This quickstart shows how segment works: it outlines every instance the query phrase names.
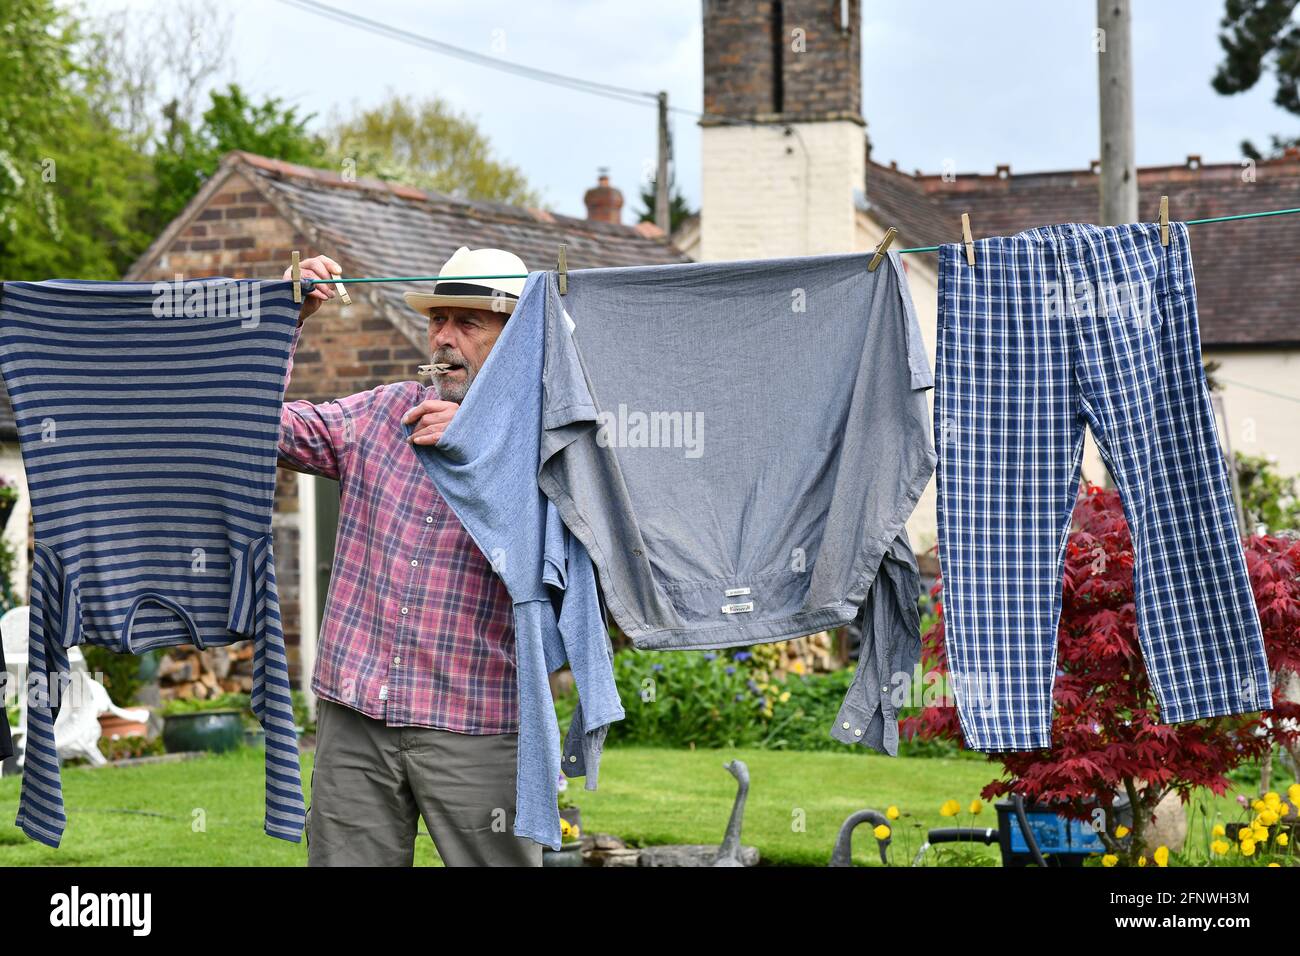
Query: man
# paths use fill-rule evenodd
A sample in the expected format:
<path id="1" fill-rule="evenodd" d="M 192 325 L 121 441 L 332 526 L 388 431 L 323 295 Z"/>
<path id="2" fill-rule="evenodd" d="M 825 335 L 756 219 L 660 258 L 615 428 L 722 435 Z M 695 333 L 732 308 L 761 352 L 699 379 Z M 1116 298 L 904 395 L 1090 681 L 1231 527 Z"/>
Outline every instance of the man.
<path id="1" fill-rule="evenodd" d="M 319 699 L 316 752 L 306 830 L 310 865 L 411 866 L 419 816 L 423 818 L 446 865 L 541 865 L 541 845 L 513 835 L 516 777 L 518 697 L 512 603 L 508 591 L 427 476 L 410 445 L 403 425 L 416 423 L 409 441 L 426 445 L 438 442 L 504 327 L 524 279 L 440 281 L 430 291 L 406 294 L 407 302 L 427 317 L 430 361 L 447 366 L 429 388 L 413 381 L 387 384 L 331 402 L 288 401 L 282 406 L 279 462 L 282 467 L 339 480 L 340 508 L 338 535 L 312 688 Z M 527 270 L 520 258 L 502 250 L 460 248 L 438 273 L 445 276 L 523 275 Z M 335 292 L 322 282 L 305 297 L 294 346 L 308 317 Z M 304 277 L 326 279 L 342 271 L 330 258 L 319 255 L 300 264 Z"/>

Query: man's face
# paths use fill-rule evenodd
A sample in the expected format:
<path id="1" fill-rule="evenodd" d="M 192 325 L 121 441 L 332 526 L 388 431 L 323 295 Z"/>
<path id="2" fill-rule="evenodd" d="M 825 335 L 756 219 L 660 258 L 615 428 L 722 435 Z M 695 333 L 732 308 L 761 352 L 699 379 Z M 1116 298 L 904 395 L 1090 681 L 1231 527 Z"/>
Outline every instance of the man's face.
<path id="1" fill-rule="evenodd" d="M 445 401 L 459 403 L 463 401 L 470 385 L 480 369 L 504 327 L 508 315 L 493 310 L 452 307 L 436 307 L 430 311 L 429 338 L 432 363 L 448 363 L 453 367 L 444 374 L 435 374 L 432 379 L 439 398 Z"/>

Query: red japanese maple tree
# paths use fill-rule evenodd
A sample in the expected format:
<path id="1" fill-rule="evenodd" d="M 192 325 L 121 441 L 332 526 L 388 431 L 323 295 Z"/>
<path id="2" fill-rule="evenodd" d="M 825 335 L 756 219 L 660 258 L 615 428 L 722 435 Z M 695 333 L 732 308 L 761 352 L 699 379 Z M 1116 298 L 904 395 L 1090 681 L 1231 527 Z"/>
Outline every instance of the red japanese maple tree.
<path id="1" fill-rule="evenodd" d="M 1065 565 L 1050 751 L 994 753 L 988 759 L 1002 765 L 1004 774 L 981 791 L 986 800 L 1011 793 L 1055 805 L 1066 815 L 1088 820 L 1098 806 L 1107 809 L 1101 841 L 1125 863 L 1137 860 L 1156 804 L 1172 790 L 1185 802 L 1199 786 L 1221 795 L 1229 785 L 1227 774 L 1244 761 L 1265 755 L 1276 744 L 1296 752 L 1300 735 L 1293 729 L 1300 707 L 1275 693 L 1273 711 L 1169 725 L 1158 724 L 1158 709 L 1138 643 L 1134 600 L 1132 543 L 1117 492 L 1087 485 L 1077 499 Z M 1246 541 L 1245 553 L 1275 686 L 1288 675 L 1300 672 L 1300 541 L 1259 535 Z M 956 709 L 947 702 L 903 721 L 904 734 L 962 741 Z M 1115 792 L 1127 793 L 1133 812 L 1132 840 L 1122 844 L 1116 837 L 1110 802 Z M 946 673 L 942 600 L 937 624 L 924 636 L 925 657 Z M 941 599 L 942 581 L 933 592 Z"/>

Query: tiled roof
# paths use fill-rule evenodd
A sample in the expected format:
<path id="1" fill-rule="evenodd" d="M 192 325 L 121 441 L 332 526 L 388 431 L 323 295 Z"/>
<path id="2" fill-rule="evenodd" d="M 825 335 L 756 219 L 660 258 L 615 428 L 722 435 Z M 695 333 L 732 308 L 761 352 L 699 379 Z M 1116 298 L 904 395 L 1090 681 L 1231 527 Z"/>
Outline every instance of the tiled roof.
<path id="1" fill-rule="evenodd" d="M 531 270 L 555 268 L 559 245 L 564 242 L 569 269 L 688 262 L 651 223 L 630 226 L 588 220 L 493 202 L 473 201 L 374 180 L 348 181 L 338 174 L 237 151 L 226 158 L 307 229 L 335 247 L 353 276 L 433 276 L 459 246 L 503 248 L 518 254 Z M 372 284 L 387 318 L 407 325 L 406 332 L 420 342 L 425 336 L 425 323 L 401 298 L 413 286 L 399 283 Z"/>
<path id="2" fill-rule="evenodd" d="M 1012 175 L 1008 169 L 992 175 L 959 174 L 954 177 L 906 173 L 871 161 L 867 173 L 867 199 L 873 215 L 883 224 L 898 227 L 901 246 L 928 246 L 960 239 L 960 213 L 970 212 L 974 237 L 1011 234 L 1035 226 L 1068 222 L 1095 222 L 1098 216 L 1098 177 L 1091 169 Z M 1211 346 L 1300 345 L 1300 214 L 1200 225 L 1191 229 L 1202 342 Z M 1157 220 L 1160 195 L 1170 196 L 1170 218 L 1182 221 L 1300 206 L 1300 152 L 1292 150 L 1284 158 L 1258 163 L 1252 170 L 1235 163 L 1206 165 L 1191 161 L 1183 165 L 1139 169 L 1139 220 Z"/>

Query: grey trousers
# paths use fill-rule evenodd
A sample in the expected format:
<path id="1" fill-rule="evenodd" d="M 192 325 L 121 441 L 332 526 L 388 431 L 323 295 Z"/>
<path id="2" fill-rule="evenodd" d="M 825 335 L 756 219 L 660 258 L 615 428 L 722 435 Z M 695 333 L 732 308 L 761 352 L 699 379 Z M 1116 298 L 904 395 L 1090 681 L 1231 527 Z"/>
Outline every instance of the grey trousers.
<path id="1" fill-rule="evenodd" d="M 321 699 L 317 711 L 317 742 L 306 828 L 309 866 L 412 866 L 419 817 L 423 816 L 440 857 L 447 866 L 541 866 L 542 846 L 528 839 L 514 836 L 517 748 L 517 734 L 472 735 L 421 727 L 390 727 L 347 706 Z"/>

